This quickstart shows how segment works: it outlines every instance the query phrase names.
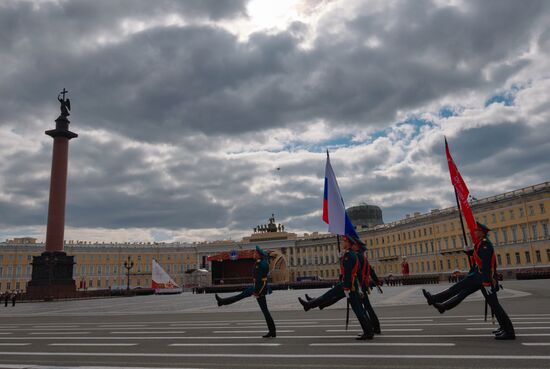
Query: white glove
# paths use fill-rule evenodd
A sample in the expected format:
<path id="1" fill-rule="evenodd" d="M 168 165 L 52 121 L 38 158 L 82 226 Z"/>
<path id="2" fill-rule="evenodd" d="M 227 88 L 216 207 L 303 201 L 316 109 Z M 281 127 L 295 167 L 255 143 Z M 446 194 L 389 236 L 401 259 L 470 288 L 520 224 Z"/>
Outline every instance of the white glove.
<path id="1" fill-rule="evenodd" d="M 484 287 L 487 296 L 489 296 L 494 293 L 492 287 L 493 286 L 484 286 L 483 289 Z"/>
<path id="2" fill-rule="evenodd" d="M 344 291 L 346 298 L 348 298 L 349 300 L 350 296 L 350 291 L 348 290 L 344 290 Z"/>

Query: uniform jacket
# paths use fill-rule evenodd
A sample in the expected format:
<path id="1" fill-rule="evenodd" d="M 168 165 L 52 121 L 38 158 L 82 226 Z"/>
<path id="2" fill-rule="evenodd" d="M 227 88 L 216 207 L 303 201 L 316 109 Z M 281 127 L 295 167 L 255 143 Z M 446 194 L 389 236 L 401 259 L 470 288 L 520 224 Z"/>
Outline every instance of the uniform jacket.
<path id="1" fill-rule="evenodd" d="M 497 283 L 496 273 L 496 257 L 492 243 L 487 238 L 483 238 L 480 242 L 478 246 L 473 249 L 466 252 L 470 260 L 470 267 L 469 275 L 480 277 L 483 285 L 486 286 L 492 286 L 496 287 Z"/>
<path id="2" fill-rule="evenodd" d="M 272 293 L 268 286 L 268 282 L 269 264 L 267 258 L 261 258 L 255 262 L 254 271 L 254 294 L 260 296 L 264 296 L 269 293 Z"/>
<path id="3" fill-rule="evenodd" d="M 366 250 L 361 250 L 357 252 L 358 262 L 359 264 L 358 269 L 357 278 L 360 283 L 361 287 L 364 291 L 371 285 L 371 281 L 377 284 L 380 282 L 374 270 L 371 266 L 368 260 Z"/>
<path id="4" fill-rule="evenodd" d="M 356 291 L 356 281 L 359 264 L 358 259 L 355 252 L 351 250 L 346 250 L 343 254 L 340 259 L 340 273 L 341 273 L 344 290 Z"/>

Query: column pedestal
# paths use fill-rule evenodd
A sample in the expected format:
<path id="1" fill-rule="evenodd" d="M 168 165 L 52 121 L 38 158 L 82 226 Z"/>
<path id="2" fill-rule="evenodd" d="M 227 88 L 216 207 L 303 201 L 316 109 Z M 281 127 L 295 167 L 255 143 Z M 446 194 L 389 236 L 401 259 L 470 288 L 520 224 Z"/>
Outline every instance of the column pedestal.
<path id="1" fill-rule="evenodd" d="M 74 257 L 66 255 L 66 253 L 61 251 L 47 251 L 38 256 L 34 256 L 32 264 L 32 278 L 27 287 L 27 296 L 31 299 L 41 299 L 50 300 L 62 298 L 71 298 L 76 296 L 76 287 L 73 278 L 73 273 Z"/>

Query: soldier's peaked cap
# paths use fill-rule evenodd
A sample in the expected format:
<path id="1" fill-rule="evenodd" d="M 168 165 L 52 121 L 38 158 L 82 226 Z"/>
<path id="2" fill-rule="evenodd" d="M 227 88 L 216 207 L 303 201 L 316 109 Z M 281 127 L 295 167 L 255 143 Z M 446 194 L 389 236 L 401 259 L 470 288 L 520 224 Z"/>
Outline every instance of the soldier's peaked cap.
<path id="1" fill-rule="evenodd" d="M 359 247 L 364 248 L 362 249 L 366 249 L 366 245 L 361 239 L 353 237 L 352 239 L 352 243 L 353 242 L 359 245 Z"/>
<path id="2" fill-rule="evenodd" d="M 258 246 L 255 247 L 257 248 L 255 248 L 258 253 L 263 257 L 267 257 L 269 256 L 268 252 L 267 252 L 263 250 Z"/>
<path id="3" fill-rule="evenodd" d="M 476 222 L 478 229 L 483 230 L 481 231 L 488 232 L 492 230 L 484 224 L 479 222 Z"/>

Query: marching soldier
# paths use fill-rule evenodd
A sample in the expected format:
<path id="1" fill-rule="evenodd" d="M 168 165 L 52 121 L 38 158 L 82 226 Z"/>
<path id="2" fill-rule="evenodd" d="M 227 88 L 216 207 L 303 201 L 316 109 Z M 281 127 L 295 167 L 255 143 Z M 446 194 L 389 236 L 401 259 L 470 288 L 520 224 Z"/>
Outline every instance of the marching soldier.
<path id="1" fill-rule="evenodd" d="M 470 271 L 464 279 L 438 294 L 432 295 L 424 289 L 423 293 L 429 305 L 433 305 L 441 314 L 455 307 L 468 296 L 476 291 L 481 290 L 487 302 L 491 307 L 496 317 L 500 327 L 495 333 L 495 339 L 500 340 L 511 340 L 515 339 L 515 332 L 511 321 L 499 302 L 496 293 L 499 289 L 496 271 L 496 258 L 493 246 L 487 237 L 487 235 L 490 230 L 486 225 L 477 222 L 476 235 L 481 241 L 470 253 L 472 262 Z"/>
<path id="2" fill-rule="evenodd" d="M 357 279 L 357 274 L 359 266 L 357 255 L 352 249 L 352 241 L 346 236 L 342 236 L 344 252 L 340 259 L 340 264 L 341 282 L 336 285 L 320 297 L 308 301 L 298 298 L 305 311 L 317 307 L 323 308 L 331 305 L 345 297 L 347 298 L 363 330 L 363 334 L 355 339 L 362 340 L 372 339 L 374 335 L 373 328 L 367 317 L 365 310 L 363 308 L 359 295 L 359 285 Z"/>
<path id="3" fill-rule="evenodd" d="M 218 306 L 227 305 L 234 303 L 250 296 L 254 296 L 257 300 L 266 321 L 269 331 L 263 338 L 276 338 L 276 326 L 267 306 L 266 295 L 271 293 L 271 289 L 269 287 L 267 282 L 269 270 L 269 255 L 256 245 L 256 248 L 254 256 L 256 260 L 254 268 L 254 286 L 247 288 L 239 294 L 225 298 L 222 298 L 215 294 Z"/>

